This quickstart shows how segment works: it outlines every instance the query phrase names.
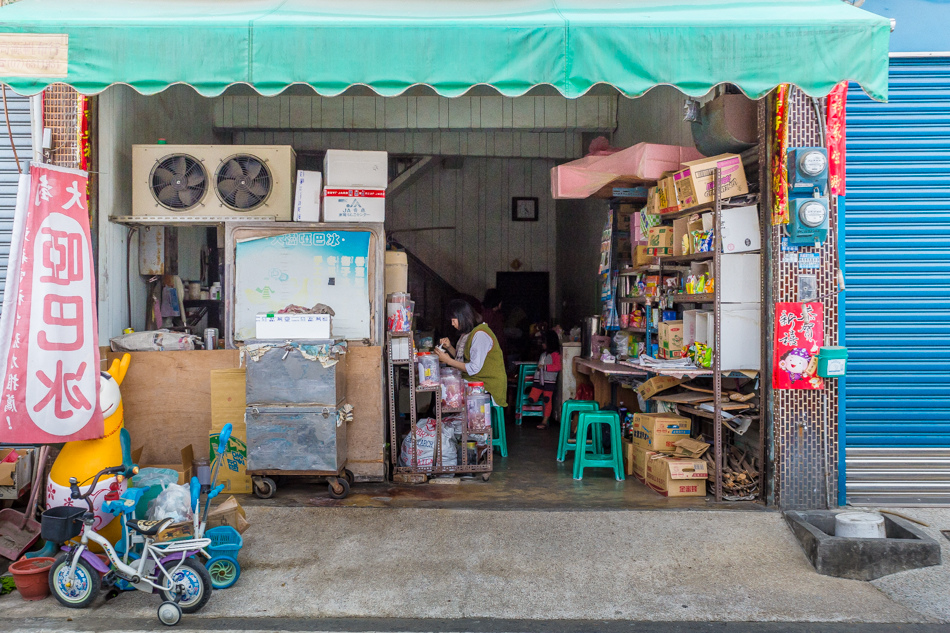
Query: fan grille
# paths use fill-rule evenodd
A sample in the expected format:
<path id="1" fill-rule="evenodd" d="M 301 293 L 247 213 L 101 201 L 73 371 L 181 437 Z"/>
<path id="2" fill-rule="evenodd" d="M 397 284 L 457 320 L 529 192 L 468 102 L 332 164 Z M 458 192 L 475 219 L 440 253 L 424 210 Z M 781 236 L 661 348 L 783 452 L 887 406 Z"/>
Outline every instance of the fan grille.
<path id="1" fill-rule="evenodd" d="M 255 156 L 246 154 L 236 154 L 222 161 L 216 173 L 216 190 L 221 201 L 228 207 L 236 211 L 245 212 L 254 210 L 264 204 L 272 190 L 272 179 L 271 174 L 263 160 Z"/>
<path id="2" fill-rule="evenodd" d="M 207 172 L 199 160 L 187 154 L 174 154 L 165 157 L 156 162 L 150 174 L 150 189 L 155 200 L 162 206 L 168 209 L 178 211 L 187 211 L 197 206 L 205 196 L 208 186 Z"/>

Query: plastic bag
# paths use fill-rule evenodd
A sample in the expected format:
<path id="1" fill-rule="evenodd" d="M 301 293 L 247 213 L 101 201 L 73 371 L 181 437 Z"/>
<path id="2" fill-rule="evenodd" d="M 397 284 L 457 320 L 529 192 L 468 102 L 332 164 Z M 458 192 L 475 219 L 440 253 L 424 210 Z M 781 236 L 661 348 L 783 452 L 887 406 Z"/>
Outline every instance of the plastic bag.
<path id="1" fill-rule="evenodd" d="M 139 487 L 146 488 L 155 485 L 159 485 L 164 488 L 172 484 L 176 484 L 179 478 L 179 474 L 175 469 L 147 467 L 140 469 L 138 474 L 131 477 L 131 483 L 132 487 Z"/>
<path id="2" fill-rule="evenodd" d="M 191 520 L 194 512 L 190 506 L 191 498 L 190 486 L 186 485 L 171 484 L 156 497 L 150 504 L 148 510 L 148 520 L 160 520 L 171 517 L 176 523 Z"/>
<path id="3" fill-rule="evenodd" d="M 423 418 L 417 422 L 415 430 L 417 467 L 423 470 L 431 470 L 434 462 L 434 454 L 437 432 L 436 420 L 431 418 Z M 441 441 L 441 466 L 456 466 L 458 457 L 457 452 L 457 443 L 453 427 L 443 425 L 443 429 Z M 401 448 L 399 462 L 400 466 L 413 466 L 413 434 L 409 433 L 403 440 Z"/>

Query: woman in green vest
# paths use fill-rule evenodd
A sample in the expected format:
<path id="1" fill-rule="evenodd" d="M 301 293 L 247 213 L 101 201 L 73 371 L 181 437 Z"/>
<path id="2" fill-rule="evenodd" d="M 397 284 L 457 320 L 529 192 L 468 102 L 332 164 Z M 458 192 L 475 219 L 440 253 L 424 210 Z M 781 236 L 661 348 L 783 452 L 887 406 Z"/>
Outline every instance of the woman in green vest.
<path id="1" fill-rule="evenodd" d="M 495 335 L 487 325 L 481 322 L 480 318 L 468 302 L 457 298 L 449 303 L 447 310 L 451 325 L 461 333 L 457 348 L 452 346 L 448 338 L 443 338 L 440 343 L 446 351 L 436 348 L 440 362 L 463 371 L 463 379 L 476 382 L 483 382 L 494 403 L 503 407 L 507 407 L 507 378 L 502 351 Z"/>

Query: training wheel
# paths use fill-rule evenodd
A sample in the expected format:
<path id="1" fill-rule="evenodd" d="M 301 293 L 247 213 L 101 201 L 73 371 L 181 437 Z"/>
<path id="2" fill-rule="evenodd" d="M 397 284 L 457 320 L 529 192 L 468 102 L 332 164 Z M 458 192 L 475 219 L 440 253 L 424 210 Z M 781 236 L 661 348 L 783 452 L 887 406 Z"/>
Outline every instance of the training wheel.
<path id="1" fill-rule="evenodd" d="M 252 477 L 254 493 L 259 499 L 269 499 L 275 495 L 277 486 L 273 479 L 269 477 Z"/>
<path id="2" fill-rule="evenodd" d="M 180 622 L 182 615 L 182 611 L 178 604 L 170 601 L 164 601 L 158 608 L 158 618 L 165 626 L 175 626 Z"/>
<path id="3" fill-rule="evenodd" d="M 330 478 L 328 481 L 328 488 L 329 496 L 334 499 L 343 499 L 347 497 L 350 491 L 349 483 L 346 478 Z"/>

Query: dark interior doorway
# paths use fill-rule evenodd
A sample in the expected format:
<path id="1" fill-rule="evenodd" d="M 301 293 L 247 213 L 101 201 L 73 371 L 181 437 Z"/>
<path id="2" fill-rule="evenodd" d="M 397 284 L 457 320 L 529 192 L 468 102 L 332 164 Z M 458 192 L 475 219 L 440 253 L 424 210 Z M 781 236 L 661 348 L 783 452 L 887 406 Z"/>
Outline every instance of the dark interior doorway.
<path id="1" fill-rule="evenodd" d="M 503 297 L 504 314 L 509 315 L 518 308 L 523 311 L 529 323 L 543 321 L 550 322 L 550 312 L 549 299 L 549 272 L 496 272 L 496 287 Z"/>

